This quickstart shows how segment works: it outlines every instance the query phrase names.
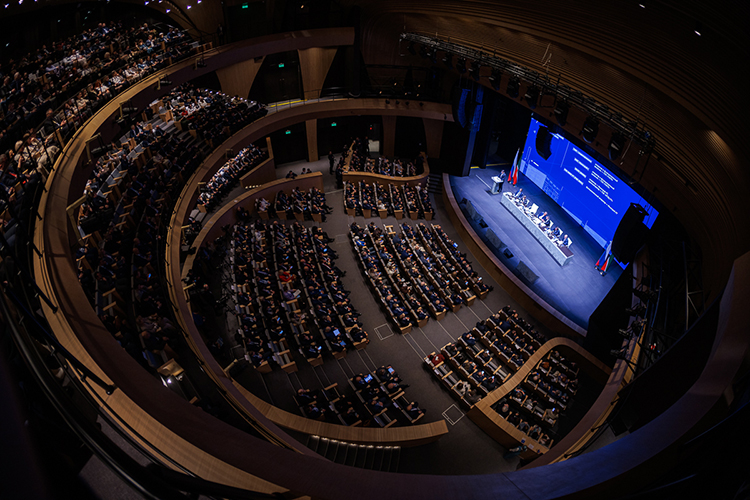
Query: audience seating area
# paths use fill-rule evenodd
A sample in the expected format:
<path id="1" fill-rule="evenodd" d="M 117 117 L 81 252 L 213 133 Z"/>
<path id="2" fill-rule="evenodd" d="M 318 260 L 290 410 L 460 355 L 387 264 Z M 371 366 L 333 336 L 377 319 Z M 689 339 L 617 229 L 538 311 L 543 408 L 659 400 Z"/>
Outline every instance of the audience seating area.
<path id="1" fill-rule="evenodd" d="M 578 367 L 574 362 L 566 360 L 560 352 L 553 350 L 529 373 L 520 386 L 513 389 L 507 396 L 491 406 L 495 411 L 528 437 L 549 448 L 555 440 L 558 418 L 567 408 L 571 396 L 576 395 L 578 382 Z"/>
<path id="2" fill-rule="evenodd" d="M 255 208 L 260 218 L 266 220 L 273 216 L 281 220 L 298 220 L 296 221 L 312 220 L 316 222 L 322 222 L 326 220 L 326 215 L 333 211 L 326 203 L 326 198 L 324 193 L 316 187 L 311 188 L 306 192 L 296 187 L 288 195 L 282 190 L 277 191 L 272 202 L 264 198 L 256 199 Z"/>
<path id="3" fill-rule="evenodd" d="M 219 205 L 227 194 L 236 186 L 240 178 L 267 158 L 267 155 L 254 145 L 242 149 L 236 156 L 227 161 L 212 177 L 204 186 L 198 200 L 199 209 L 206 212 L 211 211 Z"/>
<path id="4" fill-rule="evenodd" d="M 254 101 L 250 101 L 236 96 L 230 96 L 217 91 L 197 88 L 188 82 L 171 91 L 167 96 L 151 104 L 146 113 L 150 113 L 169 116 L 174 118 L 176 126 L 180 131 L 187 131 L 195 137 L 199 137 L 207 143 L 211 149 L 216 148 L 230 136 L 251 122 L 266 115 L 267 111 L 264 106 Z"/>
<path id="5" fill-rule="evenodd" d="M 357 318 L 359 314 L 353 307 L 339 278 L 344 274 L 334 265 L 335 254 L 328 245 L 330 238 L 318 226 L 308 228 L 297 222 L 287 225 L 274 221 L 270 223 L 258 220 L 238 224 L 234 227 L 231 247 L 232 289 L 239 326 L 236 341 L 245 348 L 245 358 L 261 371 L 269 371 L 268 361 L 273 361 L 290 374 L 297 370 L 297 359 L 304 359 L 315 367 L 323 362 L 323 353 L 329 353 L 336 358 L 344 357 L 347 350 L 364 348 L 369 341 Z"/>
<path id="6" fill-rule="evenodd" d="M 151 123 L 152 127 L 141 134 L 138 146 L 143 152 L 135 159 L 129 150 L 129 141 L 120 149 L 112 151 L 98 159 L 86 186 L 79 210 L 79 224 L 83 244 L 76 254 L 81 284 L 105 326 L 128 352 L 147 367 L 156 368 L 175 355 L 173 351 L 179 339 L 178 332 L 170 318 L 171 312 L 165 290 L 161 289 L 161 266 L 164 260 L 157 242 L 164 233 L 173 197 L 182 186 L 184 180 L 202 161 L 204 154 L 197 143 L 187 134 L 177 132 L 173 126 L 156 119 Z"/>
<path id="7" fill-rule="evenodd" d="M 449 310 L 456 312 L 463 305 L 472 305 L 476 297 L 469 280 L 459 280 L 460 272 L 455 268 L 445 269 L 449 264 L 441 252 L 434 253 L 415 241 L 415 234 L 410 226 L 403 223 L 401 236 L 397 235 L 392 226 L 385 226 L 384 230 L 371 223 L 364 228 L 353 222 L 350 228 L 350 235 L 357 259 L 370 285 L 389 318 L 401 333 L 408 333 L 412 327 L 425 326 L 429 316 L 441 321 Z M 436 255 L 441 258 L 438 265 Z"/>
<path id="8" fill-rule="evenodd" d="M 369 146 L 367 138 L 363 140 L 356 137 L 350 147 L 345 148 L 340 161 L 340 165 L 344 172 L 350 171 L 376 174 L 395 177 L 412 177 L 419 174 L 424 170 L 422 165 L 423 159 L 421 156 L 417 158 L 417 164 L 410 162 L 406 162 L 406 166 L 402 160 L 398 159 L 391 161 L 384 157 L 380 157 L 375 159 L 369 157 Z"/>
<path id="9" fill-rule="evenodd" d="M 156 29 L 147 25 L 126 29 L 120 24 L 106 25 L 102 24 L 69 39 L 57 42 L 49 47 L 44 46 L 36 52 L 0 67 L 0 76 L 3 80 L 0 89 L 0 215 L 3 225 L 3 231 L 11 244 L 17 223 L 16 216 L 23 194 L 28 191 L 29 181 L 40 175 L 46 176 L 55 159 L 71 135 L 106 102 L 132 84 L 146 76 L 191 54 L 190 37 L 175 28 Z"/>
<path id="10" fill-rule="evenodd" d="M 399 220 L 404 218 L 404 214 L 413 220 L 421 219 L 432 220 L 434 213 L 428 193 L 419 186 L 414 187 L 403 185 L 399 186 L 391 183 L 385 184 L 375 182 L 371 184 L 360 181 L 356 183 L 344 181 L 344 208 L 348 216 L 362 216 L 366 218 L 379 216 L 382 220 L 392 215 Z M 405 204 L 404 200 L 408 200 Z"/>
<path id="11" fill-rule="evenodd" d="M 445 345 L 439 354 L 433 353 L 424 360 L 431 368 L 434 374 L 448 390 L 469 409 L 485 396 L 508 380 L 536 350 L 545 339 L 533 330 L 527 331 L 522 325 L 526 325 L 511 308 L 507 307 L 482 322 L 478 322 L 472 330 L 463 334 L 458 341 Z"/>

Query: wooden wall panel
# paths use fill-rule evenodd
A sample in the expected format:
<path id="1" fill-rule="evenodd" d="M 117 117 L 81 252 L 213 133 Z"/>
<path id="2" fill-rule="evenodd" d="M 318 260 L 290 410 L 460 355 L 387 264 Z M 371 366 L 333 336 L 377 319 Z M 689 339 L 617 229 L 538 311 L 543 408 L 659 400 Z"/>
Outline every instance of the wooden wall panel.
<path id="1" fill-rule="evenodd" d="M 304 93 L 305 99 L 315 99 L 319 97 L 328 72 L 335 56 L 337 49 L 336 47 L 315 47 L 311 48 L 298 50 L 303 83 Z"/>
<path id="2" fill-rule="evenodd" d="M 439 158 L 442 142 L 444 126 L 444 121 L 439 120 L 423 119 L 426 141 L 426 152 L 429 158 Z"/>
<path id="3" fill-rule="evenodd" d="M 307 141 L 308 153 L 308 162 L 313 162 L 319 160 L 318 144 L 317 137 L 317 119 L 310 120 L 306 120 L 305 124 L 306 126 Z"/>
<path id="4" fill-rule="evenodd" d="M 221 85 L 222 92 L 226 94 L 243 98 L 247 98 L 250 90 L 265 57 L 263 56 L 256 59 L 251 59 L 223 68 L 215 70 Z"/>
<path id="5" fill-rule="evenodd" d="M 383 128 L 383 143 L 381 147 L 383 156 L 390 158 L 394 157 L 394 156 L 396 125 L 397 116 L 382 116 Z"/>

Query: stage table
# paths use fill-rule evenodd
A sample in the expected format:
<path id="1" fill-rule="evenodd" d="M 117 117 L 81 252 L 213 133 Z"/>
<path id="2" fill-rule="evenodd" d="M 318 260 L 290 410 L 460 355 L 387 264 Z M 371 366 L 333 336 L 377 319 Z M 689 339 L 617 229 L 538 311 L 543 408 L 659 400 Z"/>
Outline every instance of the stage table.
<path id="1" fill-rule="evenodd" d="M 511 194 L 507 192 L 501 196 L 501 203 L 532 235 L 538 241 L 560 266 L 563 266 L 574 254 L 568 247 L 556 245 L 536 224 L 521 208 L 516 205 L 514 201 L 510 198 Z"/>

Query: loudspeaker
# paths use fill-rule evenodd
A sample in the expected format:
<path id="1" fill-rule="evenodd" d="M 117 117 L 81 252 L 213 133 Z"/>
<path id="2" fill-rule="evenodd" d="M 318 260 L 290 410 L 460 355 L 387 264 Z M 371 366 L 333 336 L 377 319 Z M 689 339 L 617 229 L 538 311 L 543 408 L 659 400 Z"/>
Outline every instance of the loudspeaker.
<path id="1" fill-rule="evenodd" d="M 516 266 L 516 270 L 520 276 L 524 279 L 531 285 L 537 281 L 538 277 L 523 261 L 519 261 L 518 265 Z"/>
<path id="2" fill-rule="evenodd" d="M 479 219 L 481 217 L 473 206 L 472 202 L 469 200 L 467 200 L 466 205 L 466 211 L 468 215 L 471 219 L 475 221 Z"/>
<path id="3" fill-rule="evenodd" d="M 506 245 L 498 238 L 498 237 L 491 228 L 486 230 L 486 238 L 488 243 L 492 246 L 498 249 Z"/>
<path id="4" fill-rule="evenodd" d="M 548 127 L 540 127 L 537 132 L 536 143 L 536 149 L 539 155 L 546 160 L 551 156 L 551 142 L 552 136 L 549 132 Z"/>
<path id="5" fill-rule="evenodd" d="M 636 203 L 632 203 L 621 220 L 613 237 L 612 244 L 612 253 L 617 260 L 624 263 L 631 262 L 635 256 L 636 253 L 642 246 L 648 231 L 648 229 L 643 222 L 644 218 L 648 213 L 643 207 Z"/>
<path id="6" fill-rule="evenodd" d="M 463 128 L 465 128 L 467 124 L 467 104 L 470 92 L 469 89 L 465 88 L 455 87 L 453 92 L 452 109 L 454 121 Z"/>

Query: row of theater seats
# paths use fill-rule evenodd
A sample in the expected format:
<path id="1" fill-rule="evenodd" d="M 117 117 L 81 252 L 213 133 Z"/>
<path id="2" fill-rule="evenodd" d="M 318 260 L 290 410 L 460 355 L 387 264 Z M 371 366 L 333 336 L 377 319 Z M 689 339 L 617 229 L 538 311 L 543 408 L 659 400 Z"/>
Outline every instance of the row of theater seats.
<path id="1" fill-rule="evenodd" d="M 442 348 L 440 353 L 433 353 L 424 360 L 441 382 L 465 407 L 470 408 L 485 396 L 508 380 L 536 350 L 544 340 L 526 331 L 513 317 L 516 313 L 508 308 L 508 313 L 502 310 L 476 325 L 471 331 L 463 334 L 458 341 L 447 344 Z"/>
<path id="2" fill-rule="evenodd" d="M 205 155 L 194 139 L 187 134 L 177 132 L 173 125 L 164 123 L 157 118 L 142 135 L 137 146 L 143 151 L 135 160 L 127 146 L 113 151 L 98 159 L 86 188 L 84 198 L 79 211 L 83 245 L 77 253 L 79 279 L 103 323 L 123 347 L 141 363 L 156 368 L 175 355 L 173 349 L 180 338 L 170 318 L 171 312 L 165 290 L 161 289 L 159 264 L 164 261 L 159 254 L 158 238 L 164 234 L 173 197 L 183 184 L 183 180 L 199 165 Z"/>
<path id="3" fill-rule="evenodd" d="M 472 306 L 476 298 L 474 287 L 486 296 L 487 290 L 478 289 L 459 266 L 449 263 L 453 255 L 440 251 L 438 246 L 424 245 L 416 241 L 413 229 L 405 223 L 401 225 L 402 233 L 399 237 L 391 226 L 385 226 L 385 232 L 371 223 L 364 228 L 353 222 L 350 228 L 350 236 L 360 265 L 390 319 L 402 333 L 407 333 L 413 327 L 425 326 L 429 316 L 441 321 L 449 310 L 457 312 L 462 305 Z"/>
<path id="4" fill-rule="evenodd" d="M 424 417 L 425 411 L 419 408 L 418 404 L 407 399 L 403 390 L 408 387 L 390 364 L 367 374 L 360 373 L 349 379 L 349 390 L 339 391 L 337 383 L 318 389 L 299 389 L 294 398 L 302 415 L 308 418 L 351 426 L 376 426 L 386 428 L 396 425 L 400 422 L 414 424 Z"/>
<path id="5" fill-rule="evenodd" d="M 240 178 L 267 158 L 267 155 L 254 145 L 251 145 L 241 150 L 237 155 L 230 159 L 223 165 L 219 169 L 204 186 L 201 193 L 198 198 L 198 205 L 200 210 L 208 212 L 213 210 L 221 203 L 224 198 L 237 184 Z"/>
<path id="6" fill-rule="evenodd" d="M 255 208 L 261 219 L 268 219 L 273 216 L 281 220 L 289 220 L 296 219 L 297 221 L 310 220 L 321 222 L 326 221 L 326 215 L 333 211 L 326 203 L 325 193 L 314 186 L 305 192 L 295 186 L 288 195 L 282 190 L 277 191 L 271 203 L 265 198 L 256 199 Z"/>
<path id="7" fill-rule="evenodd" d="M 201 138 L 212 150 L 217 147 L 233 134 L 251 122 L 263 116 L 267 113 L 266 107 L 259 103 L 235 96 L 230 96 L 221 92 L 196 87 L 190 83 L 186 83 L 171 91 L 168 95 L 152 103 L 149 109 L 156 114 L 166 114 L 174 118 L 178 130 L 187 131 L 195 137 Z"/>
<path id="8" fill-rule="evenodd" d="M 0 68 L 2 83 L 0 87 L 0 219 L 4 236 L 12 245 L 18 222 L 17 217 L 23 196 L 41 177 L 45 177 L 68 138 L 97 110 L 119 92 L 148 74 L 189 55 L 189 38 L 183 33 L 167 26 L 166 31 L 158 31 L 146 25 L 138 29 L 123 30 L 118 24 L 86 31 L 78 42 L 76 37 L 49 48 L 43 47 L 34 55 L 6 65 L 10 70 L 6 73 Z M 134 75 L 129 78 L 123 74 L 125 70 Z"/>
<path id="9" fill-rule="evenodd" d="M 375 159 L 369 157 L 369 149 L 368 138 L 363 139 L 355 138 L 351 146 L 345 148 L 342 155 L 342 159 L 346 159 L 347 154 L 351 156 L 348 159 L 349 171 L 363 172 L 396 177 L 410 177 L 422 173 L 422 157 L 417 157 L 417 164 L 409 161 L 404 164 L 404 160 L 396 159 L 391 161 L 384 157 L 380 157 Z"/>
<path id="10" fill-rule="evenodd" d="M 383 219 L 393 215 L 397 219 L 403 219 L 405 215 L 413 220 L 420 219 L 432 220 L 434 214 L 428 193 L 421 189 L 421 186 L 412 187 L 403 185 L 399 186 L 389 183 L 384 185 L 376 182 L 371 184 L 360 181 L 356 183 L 344 181 L 344 206 L 346 213 L 350 216 L 362 216 L 366 218 L 377 216 Z"/>
<path id="11" fill-rule="evenodd" d="M 548 449 L 556 441 L 551 436 L 557 436 L 557 424 L 560 413 L 566 410 L 570 396 L 576 395 L 578 382 L 578 368 L 576 364 L 565 359 L 559 351 L 553 349 L 524 380 L 520 386 L 513 389 L 506 398 L 500 400 L 491 407 L 518 430 Z"/>
<path id="12" fill-rule="evenodd" d="M 358 313 L 352 306 L 340 279 L 343 274 L 334 264 L 335 254 L 328 245 L 330 238 L 318 227 L 308 228 L 297 222 L 290 226 L 274 221 L 270 223 L 258 220 L 248 223 L 239 223 L 234 227 L 231 254 L 234 298 L 240 327 L 236 338 L 245 348 L 246 358 L 261 371 L 269 371 L 268 361 L 272 359 L 285 371 L 292 372 L 298 369 L 292 349 L 314 366 L 322 364 L 324 349 L 338 359 L 345 356 L 346 349 L 363 349 L 369 341 L 357 319 Z"/>

